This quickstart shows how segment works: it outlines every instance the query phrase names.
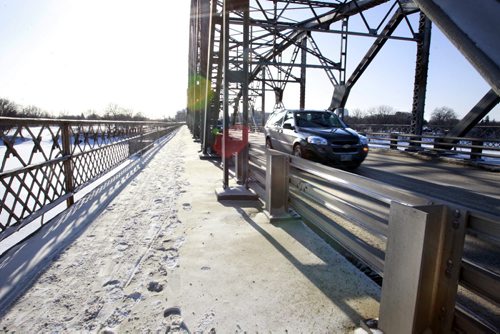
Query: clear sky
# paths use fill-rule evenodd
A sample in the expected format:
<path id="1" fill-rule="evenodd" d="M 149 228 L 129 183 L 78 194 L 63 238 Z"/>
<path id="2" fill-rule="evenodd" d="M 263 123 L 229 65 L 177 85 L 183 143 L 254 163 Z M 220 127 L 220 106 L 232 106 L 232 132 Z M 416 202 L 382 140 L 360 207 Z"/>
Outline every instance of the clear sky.
<path id="1" fill-rule="evenodd" d="M 78 114 L 90 109 L 102 112 L 110 103 L 153 117 L 171 116 L 186 106 L 189 11 L 189 1 L 151 0 L 0 0 L 0 97 L 8 98 L 22 105 L 32 104 L 57 114 L 63 110 L 71 114 Z"/>
<path id="2" fill-rule="evenodd" d="M 35 105 L 56 115 L 62 112 L 77 114 L 91 110 L 102 112 L 111 102 L 153 118 L 172 116 L 186 105 L 189 15 L 190 0 L 0 0 L 0 97 L 8 98 L 22 105 Z M 411 111 L 415 54 L 415 43 L 390 40 L 352 91 L 347 108 L 364 110 L 381 105 L 390 105 L 397 110 Z M 431 53 L 426 110 L 426 119 L 435 108 L 448 105 L 463 117 L 489 89 L 488 85 L 434 26 Z M 329 105 L 333 90 L 322 71 L 310 70 L 308 74 L 306 103 L 309 108 L 324 108 Z M 348 71 L 352 71 L 374 39 L 354 36 L 350 41 Z M 285 91 L 285 107 L 296 107 L 298 91 L 292 86 Z M 489 116 L 500 121 L 500 111 L 498 106 Z M 338 35 L 327 35 L 335 44 L 338 40 Z M 339 57 L 332 51 L 333 59 Z"/>

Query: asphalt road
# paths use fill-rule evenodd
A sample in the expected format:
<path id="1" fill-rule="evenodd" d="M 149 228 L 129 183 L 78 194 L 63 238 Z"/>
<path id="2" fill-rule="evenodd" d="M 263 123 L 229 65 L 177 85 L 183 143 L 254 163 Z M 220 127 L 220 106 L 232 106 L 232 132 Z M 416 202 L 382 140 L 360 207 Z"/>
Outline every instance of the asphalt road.
<path id="1" fill-rule="evenodd" d="M 438 159 L 432 160 L 423 160 L 410 154 L 400 151 L 392 152 L 388 150 L 379 149 L 371 150 L 363 164 L 354 173 L 383 182 L 393 186 L 419 193 L 427 197 L 463 206 L 467 208 L 500 217 L 500 172 L 494 172 L 476 167 L 452 163 Z M 250 134 L 250 144 L 264 149 L 264 139 L 262 134 Z"/>
<path id="2" fill-rule="evenodd" d="M 401 152 L 391 153 L 386 150 L 371 151 L 364 163 L 356 170 L 356 174 L 377 180 L 401 188 L 420 193 L 426 196 L 464 206 L 471 209 L 491 214 L 500 217 L 500 173 L 474 167 L 466 166 L 440 161 L 428 161 L 419 159 Z"/>

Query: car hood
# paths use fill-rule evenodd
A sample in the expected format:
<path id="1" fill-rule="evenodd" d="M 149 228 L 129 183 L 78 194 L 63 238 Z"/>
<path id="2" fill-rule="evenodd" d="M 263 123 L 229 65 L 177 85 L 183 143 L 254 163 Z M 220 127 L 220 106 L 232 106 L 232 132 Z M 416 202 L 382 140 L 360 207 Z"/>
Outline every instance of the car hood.
<path id="1" fill-rule="evenodd" d="M 359 137 L 356 131 L 349 128 L 320 128 L 322 129 L 314 128 L 306 128 L 300 127 L 300 131 L 307 135 L 313 135 L 322 137 L 331 141 L 338 141 L 353 140 L 358 141 Z"/>

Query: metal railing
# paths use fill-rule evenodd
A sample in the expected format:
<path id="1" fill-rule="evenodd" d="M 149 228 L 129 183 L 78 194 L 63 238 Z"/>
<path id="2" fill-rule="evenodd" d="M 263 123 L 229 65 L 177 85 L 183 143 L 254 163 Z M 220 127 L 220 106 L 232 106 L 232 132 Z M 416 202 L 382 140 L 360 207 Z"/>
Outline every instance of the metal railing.
<path id="1" fill-rule="evenodd" d="M 480 256 L 471 257 L 471 253 L 497 250 L 500 245 L 500 222 L 498 218 L 390 186 L 380 182 L 272 150 L 266 150 L 265 156 L 262 148 L 250 146 L 250 185 L 266 203 L 271 219 L 279 220 L 281 216 L 286 216 L 289 204 L 308 223 L 319 229 L 341 247 L 383 278 L 380 318 L 380 325 L 386 328 L 387 333 L 403 330 L 390 329 L 387 319 L 410 314 L 414 316 L 413 325 L 423 321 L 436 332 L 448 332 L 452 329 L 467 332 L 477 332 L 494 333 L 500 330 L 497 316 L 500 303 L 500 272 L 497 261 L 479 260 Z M 417 297 L 427 293 L 427 298 Z"/>
<path id="2" fill-rule="evenodd" d="M 130 156 L 151 146 L 154 141 L 178 128 L 179 123 L 154 122 L 69 120 L 4 118 L 0 118 L 0 241 L 66 200 L 68 207 L 74 203 L 73 197 L 76 192 L 118 165 Z"/>
<path id="3" fill-rule="evenodd" d="M 490 159 L 500 161 L 500 139 L 488 139 L 455 137 L 446 137 L 430 135 L 416 135 L 396 133 L 376 132 L 368 132 L 364 133 L 369 140 L 370 147 L 374 148 L 378 147 L 387 148 L 394 150 L 408 150 L 424 151 L 433 154 L 437 154 L 445 156 L 453 156 L 459 159 L 472 160 L 476 161 L 481 160 L 487 161 Z"/>
<path id="4" fill-rule="evenodd" d="M 390 133 L 411 134 L 411 125 L 407 124 L 356 124 L 350 123 L 350 126 L 357 131 L 361 132 L 376 133 Z M 489 125 L 480 123 L 472 128 L 467 134 L 468 137 L 481 138 L 500 138 L 500 125 Z M 437 125 L 433 124 L 424 127 L 424 134 L 429 135 L 440 136 L 442 137 L 448 134 L 448 132 L 454 128 L 454 125 Z"/>
<path id="5" fill-rule="evenodd" d="M 489 138 L 467 137 L 452 137 L 444 136 L 444 131 L 438 131 L 439 135 L 433 134 L 413 135 L 406 132 L 410 129 L 408 125 L 361 125 L 355 129 L 367 137 L 369 141 L 370 148 L 376 148 L 396 150 L 407 150 L 420 152 L 435 156 L 442 156 L 455 158 L 458 160 L 464 160 L 477 162 L 485 164 L 491 163 L 500 164 L 500 139 L 495 139 L 499 136 Z M 500 127 L 477 127 L 471 132 L 476 133 L 487 131 L 493 131 L 495 135 L 500 132 Z M 251 127 L 252 132 L 262 132 L 265 130 L 261 127 Z"/>

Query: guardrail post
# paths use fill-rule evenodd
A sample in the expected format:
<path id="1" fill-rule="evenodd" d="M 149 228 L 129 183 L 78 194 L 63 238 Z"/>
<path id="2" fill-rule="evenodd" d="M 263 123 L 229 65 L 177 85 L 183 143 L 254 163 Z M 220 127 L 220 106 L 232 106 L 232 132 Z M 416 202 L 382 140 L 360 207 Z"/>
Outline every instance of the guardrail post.
<path id="1" fill-rule="evenodd" d="M 481 159 L 482 155 L 483 148 L 482 150 L 484 143 L 485 142 L 477 140 L 476 141 L 472 141 L 472 145 L 475 146 L 481 146 L 479 147 L 475 147 L 471 148 L 470 157 L 471 160 L 477 160 Z"/>
<path id="2" fill-rule="evenodd" d="M 66 190 L 67 193 L 71 193 L 74 191 L 73 172 L 73 163 L 71 153 L 70 130 L 70 123 L 62 123 L 62 142 L 63 156 L 67 158 L 63 163 L 64 174 Z M 68 207 L 74 204 L 74 197 L 72 194 L 66 201 Z"/>
<path id="3" fill-rule="evenodd" d="M 282 217 L 288 217 L 288 199 L 289 177 L 289 156 L 277 152 L 267 151 L 266 168 L 266 209 L 269 213 L 271 221 L 278 220 Z"/>
<path id="4" fill-rule="evenodd" d="M 390 149 L 397 150 L 398 148 L 398 134 L 392 133 L 390 135 Z"/>
<path id="5" fill-rule="evenodd" d="M 444 205 L 436 205 L 412 207 L 393 202 L 390 209 L 389 228 L 389 234 L 386 251 L 379 320 L 379 327 L 385 334 L 400 333 L 450 333 L 452 324 L 465 234 L 466 211 L 457 210 L 453 211 Z"/>

